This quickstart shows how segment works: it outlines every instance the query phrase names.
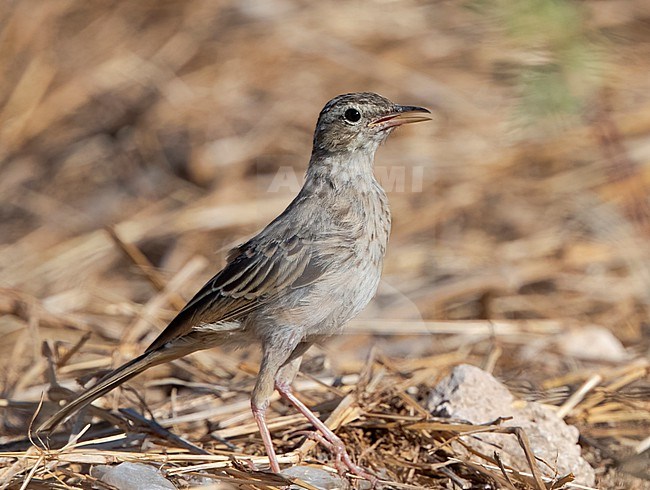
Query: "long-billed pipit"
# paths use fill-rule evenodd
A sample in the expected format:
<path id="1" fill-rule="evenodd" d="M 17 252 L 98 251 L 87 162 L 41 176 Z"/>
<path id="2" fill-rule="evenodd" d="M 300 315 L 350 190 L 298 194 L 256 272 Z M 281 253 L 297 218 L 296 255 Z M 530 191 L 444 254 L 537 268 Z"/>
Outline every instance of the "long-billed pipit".
<path id="1" fill-rule="evenodd" d="M 371 477 L 350 459 L 342 441 L 293 394 L 290 387 L 305 352 L 314 342 L 340 332 L 344 325 L 364 308 L 374 295 L 378 286 L 390 230 L 391 220 L 386 194 L 373 175 L 374 156 L 378 147 L 397 126 L 430 119 L 428 109 L 398 105 L 375 93 L 353 93 L 338 96 L 327 103 L 321 112 L 315 130 L 312 153 L 303 187 L 285 211 L 254 237 L 230 252 L 226 266 L 197 293 L 142 355 L 117 368 L 62 408 L 39 427 L 38 431 L 49 431 L 82 407 L 150 367 L 214 346 L 261 342 L 263 357 L 251 400 L 252 410 L 274 473 L 280 470 L 265 415 L 274 388 L 309 420 L 321 434 L 320 438 L 333 450 L 338 468 L 366 477 Z"/>

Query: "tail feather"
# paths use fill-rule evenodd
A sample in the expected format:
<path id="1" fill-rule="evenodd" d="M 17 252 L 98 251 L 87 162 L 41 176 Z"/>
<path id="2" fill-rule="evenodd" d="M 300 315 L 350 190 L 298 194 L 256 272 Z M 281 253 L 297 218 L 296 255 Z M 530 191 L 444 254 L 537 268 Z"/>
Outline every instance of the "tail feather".
<path id="1" fill-rule="evenodd" d="M 36 432 L 50 432 L 73 414 L 79 410 L 123 383 L 151 367 L 165 362 L 180 356 L 165 349 L 160 349 L 153 351 L 147 352 L 115 369 L 103 378 L 96 384 L 81 394 L 58 411 L 39 426 Z"/>

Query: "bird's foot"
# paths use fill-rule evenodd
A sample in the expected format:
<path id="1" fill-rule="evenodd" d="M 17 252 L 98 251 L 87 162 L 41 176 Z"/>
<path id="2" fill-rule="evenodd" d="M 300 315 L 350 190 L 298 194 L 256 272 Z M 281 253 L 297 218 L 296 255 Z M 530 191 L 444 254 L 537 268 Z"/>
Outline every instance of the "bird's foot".
<path id="1" fill-rule="evenodd" d="M 289 385 L 281 383 L 276 383 L 276 388 L 278 392 L 304 415 L 318 431 L 311 434 L 314 439 L 332 452 L 335 458 L 335 465 L 337 470 L 343 477 L 347 472 L 370 481 L 374 488 L 379 479 L 353 462 L 348 453 L 342 440 L 306 406 L 293 394 Z"/>
<path id="2" fill-rule="evenodd" d="M 343 442 L 338 436 L 330 437 L 319 432 L 310 432 L 306 435 L 326 448 L 334 455 L 335 459 L 334 465 L 340 476 L 345 477 L 347 472 L 371 482 L 373 489 L 378 480 L 376 477 L 352 461 L 347 451 Z"/>
<path id="3" fill-rule="evenodd" d="M 256 463 L 249 459 L 236 459 L 232 458 L 232 463 L 234 467 L 240 470 L 252 473 L 259 472 L 263 471 Z"/>

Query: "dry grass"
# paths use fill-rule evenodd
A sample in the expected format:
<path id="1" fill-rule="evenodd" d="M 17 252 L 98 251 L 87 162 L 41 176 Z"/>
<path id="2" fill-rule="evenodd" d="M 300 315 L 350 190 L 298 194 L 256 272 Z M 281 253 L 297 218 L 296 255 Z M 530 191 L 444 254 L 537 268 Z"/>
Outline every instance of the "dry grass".
<path id="1" fill-rule="evenodd" d="M 511 472 L 490 454 L 461 459 L 448 443 L 469 432 L 503 429 L 431 419 L 421 406 L 429 391 L 454 365 L 467 361 L 495 373 L 522 397 L 546 403 L 581 430 L 583 451 L 598 473 L 599 488 L 648 488 L 646 462 L 650 413 L 648 373 L 650 121 L 650 34 L 646 1 L 616 2 L 588 2 L 576 10 L 580 28 L 557 44 L 550 28 L 546 38 L 522 38 L 510 25 L 508 2 L 487 2 L 491 15 L 477 2 L 331 2 L 91 1 L 32 2 L 20 0 L 2 12 L 0 54 L 4 74 L 0 82 L 0 333 L 7 339 L 0 346 L 0 488 L 92 488 L 91 464 L 146 460 L 161 466 L 174 481 L 187 486 L 197 474 L 249 488 L 277 488 L 278 477 L 251 471 L 245 462 L 264 465 L 263 449 L 247 405 L 257 366 L 258 351 L 204 352 L 144 374 L 91 409 L 95 423 L 79 417 L 72 442 L 65 431 L 46 442 L 52 450 L 26 437 L 36 407 L 47 413 L 92 376 L 141 352 L 189 296 L 221 266 L 226 251 L 274 217 L 289 201 L 296 188 L 273 186 L 288 168 L 296 169 L 298 183 L 308 158 L 312 125 L 323 103 L 336 93 L 372 89 L 400 102 L 439 108 L 438 125 L 418 125 L 396 134 L 378 156 L 378 172 L 386 178 L 395 222 L 382 288 L 370 309 L 339 338 L 311 351 L 297 383 L 302 398 L 334 426 L 360 463 L 381 475 L 391 488 L 448 488 L 452 485 L 489 484 L 501 488 L 558 488 L 571 479 L 543 482 L 532 464 L 529 474 Z M 304 435 L 310 426 L 276 399 L 269 418 L 282 463 L 331 464 L 329 454 Z M 517 73 L 562 66 L 567 90 L 584 104 L 578 111 L 538 116 Z M 616 360 L 586 360 L 553 342 L 565 332 L 595 324 L 608 328 L 625 344 L 629 356 Z M 563 54 L 586 39 L 592 42 L 590 64 Z"/>

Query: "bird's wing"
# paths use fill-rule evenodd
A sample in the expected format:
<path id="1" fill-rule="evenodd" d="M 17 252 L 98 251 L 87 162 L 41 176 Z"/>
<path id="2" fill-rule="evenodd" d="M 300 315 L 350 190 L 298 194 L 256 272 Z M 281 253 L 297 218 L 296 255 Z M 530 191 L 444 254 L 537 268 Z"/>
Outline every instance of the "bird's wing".
<path id="1" fill-rule="evenodd" d="M 313 282 L 324 274 L 324 269 L 321 258 L 316 256 L 306 240 L 296 234 L 283 240 L 263 239 L 253 239 L 230 252 L 225 268 L 207 282 L 170 323 L 145 352 L 150 352 L 163 346 L 169 342 L 190 332 L 195 325 L 236 320 L 267 303 L 287 289 L 303 287 Z"/>

